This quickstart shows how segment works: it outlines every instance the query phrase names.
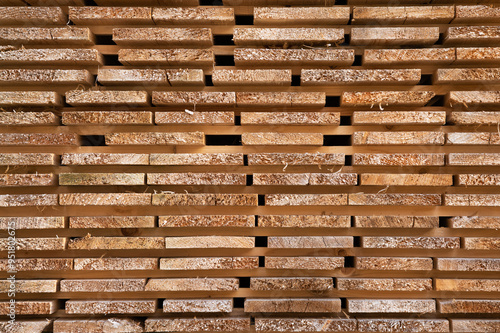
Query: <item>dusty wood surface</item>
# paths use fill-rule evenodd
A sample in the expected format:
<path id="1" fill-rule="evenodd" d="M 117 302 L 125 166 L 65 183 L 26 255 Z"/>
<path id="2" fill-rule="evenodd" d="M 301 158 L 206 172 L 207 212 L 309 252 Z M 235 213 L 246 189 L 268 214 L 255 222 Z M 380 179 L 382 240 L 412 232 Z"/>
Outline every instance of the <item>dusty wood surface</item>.
<path id="1" fill-rule="evenodd" d="M 83 0 L 8 0 L 0 2 L 0 332 L 18 333 L 129 332 L 500 332 L 500 109 L 500 1 L 430 0 L 347 0 L 223 0 L 219 1 L 177 0 L 95 0 L 96 7 Z M 9 325 L 10 290 L 15 290 L 16 322 Z"/>

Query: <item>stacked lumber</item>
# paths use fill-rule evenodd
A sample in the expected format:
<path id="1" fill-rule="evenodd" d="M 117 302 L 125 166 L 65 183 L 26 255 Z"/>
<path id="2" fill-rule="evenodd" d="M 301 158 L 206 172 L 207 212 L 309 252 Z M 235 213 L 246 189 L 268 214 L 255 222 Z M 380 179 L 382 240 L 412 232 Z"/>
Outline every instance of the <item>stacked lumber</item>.
<path id="1" fill-rule="evenodd" d="M 500 9 L 496 1 L 402 0 L 397 3 L 385 0 L 147 0 L 143 1 L 119 0 L 0 0 L 0 332 L 9 332 L 309 332 L 500 332 L 500 67 Z"/>

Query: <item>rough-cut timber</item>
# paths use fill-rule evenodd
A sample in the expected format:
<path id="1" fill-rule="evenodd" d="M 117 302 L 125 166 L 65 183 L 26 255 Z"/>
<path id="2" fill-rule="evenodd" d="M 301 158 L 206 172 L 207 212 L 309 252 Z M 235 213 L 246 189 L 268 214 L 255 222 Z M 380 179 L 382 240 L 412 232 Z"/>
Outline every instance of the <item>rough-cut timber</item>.
<path id="1" fill-rule="evenodd" d="M 105 135 L 105 139 L 106 145 L 205 145 L 205 138 L 204 133 L 200 132 L 121 132 L 119 133 L 110 133 Z"/>
<path id="2" fill-rule="evenodd" d="M 353 27 L 351 30 L 351 45 L 399 45 L 428 46 L 433 44 L 439 40 L 439 27 L 371 27 L 363 28 Z"/>
<path id="3" fill-rule="evenodd" d="M 362 270 L 387 270 L 391 271 L 395 270 L 406 271 L 408 270 L 413 271 L 425 271 L 433 269 L 433 258 L 403 257 L 355 257 L 355 268 Z"/>
<path id="4" fill-rule="evenodd" d="M 192 124 L 205 125 L 234 125 L 235 121 L 235 117 L 233 112 L 226 111 L 214 112 L 208 111 L 198 112 L 187 110 L 189 111 L 177 112 L 173 111 L 169 112 L 155 112 L 155 123 L 159 125 L 164 124 L 171 124 L 188 125 Z"/>
<path id="5" fill-rule="evenodd" d="M 66 247 L 66 238 L 58 237 L 50 237 L 46 238 L 44 237 L 30 238 L 26 238 L 16 237 L 15 250 L 32 251 L 43 251 L 64 250 Z M 7 251 L 11 245 L 10 244 L 8 238 L 2 238 L 0 241 L 0 251 Z"/>
<path id="6" fill-rule="evenodd" d="M 59 176 L 59 185 L 68 186 L 80 186 L 85 185 L 89 186 L 102 185 L 145 185 L 145 173 L 60 173 Z"/>
<path id="7" fill-rule="evenodd" d="M 13 264 L 8 262 L 8 259 L 0 259 L 0 269 L 4 271 L 14 270 L 17 271 L 67 271 L 73 269 L 73 259 L 59 258 L 40 258 L 36 259 L 30 258 L 26 258 L 24 259 L 16 259 Z"/>
<path id="8" fill-rule="evenodd" d="M 250 318 L 245 317 L 245 318 L 232 317 L 224 318 L 225 317 L 211 318 L 202 317 L 200 318 L 148 318 L 145 322 L 145 331 L 150 332 L 189 332 L 204 331 L 208 332 L 243 331 L 250 329 Z"/>
<path id="9" fill-rule="evenodd" d="M 67 125 L 143 125 L 152 123 L 152 112 L 144 111 L 69 111 L 62 114 L 62 124 Z"/>
<path id="10" fill-rule="evenodd" d="M 0 230 L 6 230 L 9 226 L 18 229 L 57 229 L 65 227 L 65 222 L 64 217 L 60 216 L 50 216 L 48 217 L 0 217 Z"/>
<path id="11" fill-rule="evenodd" d="M 145 106 L 149 105 L 148 94 L 146 91 L 117 91 L 107 90 L 98 91 L 73 90 L 66 92 L 66 102 L 73 106 L 91 106 L 95 105 L 108 106 L 115 106 L 119 105 L 130 106 Z"/>
<path id="12" fill-rule="evenodd" d="M 353 248 L 353 236 L 292 236 L 288 237 L 278 236 L 269 236 L 268 239 L 268 248 Z"/>
<path id="13" fill-rule="evenodd" d="M 448 156 L 448 165 L 484 166 L 495 166 L 500 165 L 500 153 L 450 153 Z"/>
<path id="14" fill-rule="evenodd" d="M 236 102 L 236 96 L 234 92 L 219 92 L 197 91 L 154 91 L 152 94 L 152 103 L 157 106 L 186 106 L 191 107 L 194 109 L 198 106 L 234 106 Z"/>
<path id="15" fill-rule="evenodd" d="M 67 206 L 75 205 L 78 206 L 85 206 L 89 205 L 94 206 L 112 206 L 116 205 L 121 206 L 143 206 L 151 204 L 151 194 L 147 193 L 68 193 L 68 194 L 59 194 L 59 201 L 60 205 Z"/>
<path id="16" fill-rule="evenodd" d="M 50 28 L 28 27 L 13 27 L 0 27 L 0 45 L 11 44 L 20 46 L 26 44 L 38 44 L 61 45 L 67 45 L 88 46 L 94 44 L 95 38 L 89 28 L 82 28 L 70 26 L 65 27 Z"/>
<path id="17" fill-rule="evenodd" d="M 347 310 L 351 313 L 432 313 L 436 312 L 436 305 L 435 300 L 425 299 L 347 299 Z"/>
<path id="18" fill-rule="evenodd" d="M 256 331 L 261 332 L 352 332 L 356 331 L 357 324 L 355 319 L 342 319 L 330 318 L 326 319 L 306 318 L 267 318 L 257 317 L 255 320 Z"/>
<path id="19" fill-rule="evenodd" d="M 500 47 L 456 47 L 456 61 L 461 64 L 464 63 L 478 64 L 479 63 L 484 64 L 497 63 L 500 58 Z"/>
<path id="20" fill-rule="evenodd" d="M 236 102 L 238 106 L 252 107 L 261 106 L 280 106 L 297 107 L 301 106 L 314 107 L 324 107 L 326 100 L 326 94 L 323 92 L 236 92 Z"/>
<path id="21" fill-rule="evenodd" d="M 418 333 L 418 332 L 429 333 L 449 332 L 449 321 L 444 319 L 358 319 L 358 329 L 360 332 L 395 333 L 409 332 Z"/>
<path id="22" fill-rule="evenodd" d="M 17 300 L 15 303 L 15 315 L 48 315 L 53 313 L 57 310 L 58 306 L 57 301 L 54 300 L 50 301 L 27 301 Z M 9 301 L 0 301 L 0 315 L 6 315 L 10 313 L 9 308 Z"/>
<path id="23" fill-rule="evenodd" d="M 148 270 L 154 270 L 158 269 L 158 258 L 106 258 L 100 257 L 102 258 L 74 258 L 74 270 L 93 271 L 125 271 Z"/>
<path id="24" fill-rule="evenodd" d="M 338 125 L 340 124 L 340 112 L 315 112 L 309 111 L 307 112 L 241 112 L 241 124 L 244 125 L 323 125 L 327 126 Z"/>
<path id="25" fill-rule="evenodd" d="M 268 132 L 260 132 L 258 133 L 242 133 L 241 140 L 243 145 L 298 145 L 321 146 L 323 143 L 323 135 L 320 133 L 290 133 Z"/>
<path id="26" fill-rule="evenodd" d="M 12 207 L 35 206 L 53 206 L 58 205 L 57 194 L 2 194 L 0 197 L 0 207 Z"/>
<path id="27" fill-rule="evenodd" d="M 353 290 L 376 291 L 428 291 L 433 289 L 432 284 L 432 279 L 427 278 L 423 279 L 413 278 L 337 278 L 337 290 Z"/>
<path id="28" fill-rule="evenodd" d="M 345 160 L 345 154 L 341 153 L 252 153 L 248 155 L 248 164 L 251 165 L 343 165 Z"/>
<path id="29" fill-rule="evenodd" d="M 423 106 L 431 100 L 435 95 L 435 93 L 430 91 L 369 91 L 367 92 L 343 92 L 341 98 L 341 106 L 380 108 L 387 106 Z"/>
<path id="30" fill-rule="evenodd" d="M 58 288 L 58 280 L 16 280 L 14 283 L 10 280 L 0 280 L 0 293 L 8 293 L 13 286 L 16 293 L 55 293 Z"/>
<path id="31" fill-rule="evenodd" d="M 353 165 L 387 166 L 400 166 L 398 167 L 407 166 L 443 166 L 445 162 L 445 154 L 437 153 L 399 153 L 387 154 L 365 153 L 355 153 L 353 156 Z"/>
<path id="32" fill-rule="evenodd" d="M 59 145 L 74 146 L 78 144 L 79 135 L 72 133 L 26 133 L 28 134 L 20 133 L 0 133 L 0 145 L 10 146 L 15 145 L 36 145 L 34 146 Z"/>
<path id="33" fill-rule="evenodd" d="M 93 82 L 93 78 L 88 70 L 74 70 L 52 69 L 2 69 L 0 72 L 0 86 L 34 85 L 76 85 L 80 84 L 89 85 Z"/>
<path id="34" fill-rule="evenodd" d="M 60 281 L 60 291 L 63 292 L 132 292 L 143 291 L 146 283 L 146 279 L 127 279 L 93 279 L 75 280 L 65 279 Z"/>
<path id="35" fill-rule="evenodd" d="M 339 28 L 235 28 L 234 31 L 233 38 L 235 45 L 240 46 L 281 45 L 285 44 L 294 45 L 324 45 L 340 43 L 344 40 L 344 30 Z"/>
<path id="36" fill-rule="evenodd" d="M 58 119 L 54 113 L 50 112 L 2 112 L 0 115 L 0 126 L 22 125 L 23 126 L 54 125 L 58 124 Z"/>
<path id="37" fill-rule="evenodd" d="M 66 16 L 60 7 L 46 7 L 24 6 L 18 7 L 0 7 L 0 25 L 47 25 L 66 24 Z"/>
<path id="38" fill-rule="evenodd" d="M 158 226 L 161 227 L 255 227 L 255 215 L 170 215 L 168 216 L 159 216 L 158 221 Z"/>
<path id="39" fill-rule="evenodd" d="M 440 84 L 466 84 L 483 83 L 494 84 L 500 82 L 500 69 L 496 68 L 441 68 L 436 71 L 435 83 Z"/>
<path id="40" fill-rule="evenodd" d="M 353 139 L 353 145 L 425 145 L 444 145 L 445 141 L 445 134 L 441 132 L 409 131 L 407 132 L 354 132 Z"/>
<path id="41" fill-rule="evenodd" d="M 300 66 L 305 65 L 330 66 L 350 66 L 354 61 L 354 50 L 350 49 L 337 49 L 333 48 L 315 49 L 267 49 L 245 48 L 236 48 L 234 51 L 234 58 L 236 65 L 271 66 L 280 67 L 294 65 Z"/>
<path id="42" fill-rule="evenodd" d="M 458 174 L 458 185 L 473 186 L 496 186 L 500 185 L 500 174 Z"/>
<path id="43" fill-rule="evenodd" d="M 441 313 L 463 313 L 467 314 L 474 313 L 493 313 L 497 314 L 500 313 L 500 300 L 463 299 L 437 299 L 438 308 Z"/>
<path id="44" fill-rule="evenodd" d="M 320 69 L 301 69 L 301 85 L 305 86 L 310 85 L 318 86 L 319 85 L 364 85 L 375 84 L 380 85 L 384 84 L 401 85 L 412 85 L 416 84 L 420 81 L 421 73 L 421 69 L 364 69 L 362 70 L 350 69 L 328 70 Z"/>
<path id="45" fill-rule="evenodd" d="M 246 174 L 242 173 L 190 173 L 147 173 L 147 184 L 150 185 L 246 185 Z"/>
<path id="46" fill-rule="evenodd" d="M 175 271 L 180 270 L 223 270 L 246 269 L 254 269 L 258 268 L 258 257 L 208 257 L 196 258 L 191 257 L 187 258 L 160 258 L 160 270 L 171 270 Z"/>
<path id="47" fill-rule="evenodd" d="M 357 185 L 357 174 L 349 173 L 338 173 L 334 174 L 328 173 L 311 173 L 313 174 L 305 173 L 253 173 L 253 185 Z"/>
<path id="48" fill-rule="evenodd" d="M 203 71 L 200 69 L 99 69 L 97 80 L 104 85 L 139 85 L 170 86 L 205 86 Z"/>
<path id="49" fill-rule="evenodd" d="M 447 100 L 450 106 L 462 106 L 467 108 L 471 105 L 499 106 L 500 106 L 500 91 L 450 91 L 447 95 Z"/>
<path id="50" fill-rule="evenodd" d="M 500 229 L 500 216 L 456 216 L 452 217 L 448 220 L 448 226 L 452 228 L 469 228 Z"/>
<path id="51" fill-rule="evenodd" d="M 317 257 L 269 257 L 265 256 L 265 267 L 268 269 L 272 269 L 289 270 L 293 269 L 304 270 L 333 270 L 345 267 L 344 266 L 344 257 L 327 257 L 323 256 Z"/>
<path id="52" fill-rule="evenodd" d="M 13 323 L 9 321 L 0 321 L 0 330 L 10 333 L 21 333 L 26 332 L 41 333 L 51 324 L 51 320 L 23 320 L 19 319 Z"/>
<path id="53" fill-rule="evenodd" d="M 244 311 L 254 313 L 301 313 L 337 313 L 341 311 L 341 303 L 339 298 L 316 298 L 318 299 L 310 298 L 282 298 L 284 299 L 270 298 L 264 299 L 246 298 L 244 306 Z"/>
<path id="54" fill-rule="evenodd" d="M 87 314 L 91 315 L 98 314 L 146 314 L 155 313 L 157 306 L 157 300 L 70 300 L 65 302 L 65 309 L 67 314 Z"/>
<path id="55" fill-rule="evenodd" d="M 188 193 L 164 193 L 160 194 L 153 194 L 152 205 L 157 206 L 257 206 L 258 202 L 257 194 L 242 194 L 238 193 L 234 194 L 226 193 L 196 193 L 192 194 Z"/>
<path id="56" fill-rule="evenodd" d="M 64 153 L 61 157 L 61 164 L 64 165 L 149 165 L 149 154 L 137 154 L 129 153 L 131 154 L 113 153 Z"/>
<path id="57" fill-rule="evenodd" d="M 449 174 L 408 174 L 370 173 L 360 174 L 360 185 L 376 185 L 399 186 L 453 186 L 453 175 Z"/>
<path id="58" fill-rule="evenodd" d="M 468 292 L 475 291 L 492 292 L 496 292 L 500 291 L 500 280 L 496 279 L 436 279 L 435 282 L 436 286 L 436 290 L 441 291 L 449 291 Z"/>
<path id="59" fill-rule="evenodd" d="M 213 51 L 209 49 L 120 49 L 118 52 L 118 60 L 125 65 L 153 65 L 178 66 L 188 66 L 205 67 L 212 66 L 215 60 Z M 0 53 L 0 64 L 1 62 L 1 51 Z"/>
<path id="60" fill-rule="evenodd" d="M 77 333 L 82 332 L 105 333 L 121 333 L 125 332 L 130 333 L 139 333 L 144 331 L 140 321 L 127 318 L 109 318 L 107 319 L 58 319 L 54 321 L 53 326 L 54 333 Z"/>
<path id="61" fill-rule="evenodd" d="M 362 236 L 361 239 L 362 247 L 367 248 L 387 248 L 410 249 L 455 249 L 460 248 L 460 237 L 420 237 L 398 236 Z"/>
<path id="62" fill-rule="evenodd" d="M 474 145 L 492 145 L 500 143 L 498 136 L 500 135 L 498 133 L 482 132 L 473 132 L 475 133 L 467 132 L 457 132 L 455 133 L 447 133 L 447 139 L 446 143 L 449 144 Z"/>
<path id="63" fill-rule="evenodd" d="M 318 227 L 339 228 L 346 228 L 350 227 L 350 220 L 349 216 L 343 215 L 339 216 L 331 215 L 259 215 L 258 222 L 258 226 L 261 227 L 297 228 L 314 228 Z"/>
<path id="64" fill-rule="evenodd" d="M 457 5 L 456 8 L 455 17 L 452 23 L 467 23 L 482 24 L 485 22 L 493 22 L 497 21 L 500 17 L 500 9 L 492 5 Z"/>
<path id="65" fill-rule="evenodd" d="M 165 241 L 163 237 L 93 237 L 88 235 L 85 237 L 72 239 L 68 244 L 68 249 L 89 250 L 103 249 L 106 250 L 135 249 L 161 249 L 165 247 Z"/>
<path id="66" fill-rule="evenodd" d="M 147 25 L 148 24 L 153 24 L 153 21 L 151 17 L 151 8 L 143 7 L 110 7 L 88 6 L 71 6 L 69 9 L 69 19 L 77 25 L 118 25 L 141 24 Z"/>
<path id="67" fill-rule="evenodd" d="M 437 194 L 424 194 L 404 193 L 386 194 L 382 193 L 378 194 L 365 194 L 351 193 L 349 196 L 349 205 L 359 206 L 360 205 L 366 205 L 370 206 L 373 205 L 416 206 L 437 206 L 441 205 L 441 195 Z"/>
<path id="68" fill-rule="evenodd" d="M 354 216 L 354 226 L 362 228 L 435 228 L 439 227 L 439 218 L 436 216 Z"/>
<path id="69" fill-rule="evenodd" d="M 266 206 L 300 206 L 309 205 L 316 206 L 335 205 L 333 206 L 342 205 L 348 205 L 348 194 L 265 194 L 265 202 Z"/>
<path id="70" fill-rule="evenodd" d="M 342 185 L 357 185 L 358 181 L 357 180 L 357 174 L 353 173 L 338 173 L 334 174 L 328 173 L 311 173 L 309 180 L 309 185 L 337 185 L 335 186 Z"/>
<path id="71" fill-rule="evenodd" d="M 347 24 L 350 18 L 350 11 L 349 7 L 331 6 L 333 7 L 254 7 L 254 24 L 257 25 L 334 25 Z"/>
<path id="72" fill-rule="evenodd" d="M 0 174 L 0 187 L 9 187 L 32 186 L 50 186 L 56 183 L 54 174 Z"/>
<path id="73" fill-rule="evenodd" d="M 448 121 L 453 124 L 460 125 L 494 125 L 500 123 L 500 112 L 494 111 L 479 111 L 477 112 L 451 112 Z"/>
<path id="74" fill-rule="evenodd" d="M 214 7 L 204 7 L 155 7 L 152 11 L 152 17 L 155 24 L 160 25 L 227 25 L 234 24 L 235 19 L 234 16 L 234 9 L 232 8 L 214 6 Z"/>
<path id="75" fill-rule="evenodd" d="M 482 45 L 480 46 L 491 45 L 496 46 L 500 40 L 500 27 L 494 26 L 486 26 L 483 25 L 479 26 L 449 26 L 444 36 L 444 45 Z"/>
<path id="76" fill-rule="evenodd" d="M 389 7 L 353 7 L 353 15 L 352 24 L 372 25 L 391 24 L 431 24 L 443 24 L 450 23 L 455 16 L 455 11 L 454 6 L 393 6 Z"/>
<path id="77" fill-rule="evenodd" d="M 192 153 L 188 154 L 184 153 L 168 154 L 163 154 L 150 154 L 150 164 L 153 165 L 243 165 L 243 154 L 239 153 Z"/>
<path id="78" fill-rule="evenodd" d="M 259 290 L 263 291 L 268 290 L 302 290 L 325 291 L 333 289 L 333 282 L 332 278 L 326 277 L 253 277 L 250 280 L 250 290 Z"/>
<path id="79" fill-rule="evenodd" d="M 455 48 L 424 48 L 422 49 L 365 49 L 364 52 L 362 61 L 364 65 L 388 65 L 393 64 L 402 65 L 420 65 L 431 64 L 448 65 L 455 61 Z"/>
<path id="80" fill-rule="evenodd" d="M 225 236 L 193 236 L 191 237 L 165 237 L 165 248 L 170 249 L 180 249 L 185 248 L 189 249 L 194 248 L 255 248 L 255 237 Z"/>
<path id="81" fill-rule="evenodd" d="M 0 64 L 5 65 L 39 65 L 43 66 L 48 65 L 79 65 L 83 66 L 94 65 L 103 65 L 103 58 L 99 51 L 94 49 L 87 49 L 71 48 L 63 49 L 59 48 L 53 49 L 42 49 L 32 48 L 28 49 L 22 48 L 12 48 L 14 49 L 2 50 L 0 52 Z"/>
<path id="82" fill-rule="evenodd" d="M 451 327 L 453 332 L 485 332 L 492 333 L 500 331 L 500 320 L 496 319 L 451 319 Z"/>
<path id="83" fill-rule="evenodd" d="M 234 291 L 239 289 L 239 281 L 235 278 L 169 278 L 167 279 L 149 279 L 145 289 L 147 291 Z"/>
<path id="84" fill-rule="evenodd" d="M 69 227 L 72 228 L 118 228 L 153 228 L 155 225 L 155 220 L 154 216 L 71 216 L 69 219 Z"/>
<path id="85" fill-rule="evenodd" d="M 444 125 L 446 122 L 446 112 L 442 111 L 354 111 L 353 114 L 352 121 L 353 125 L 376 125 L 380 124 L 387 125 Z"/>
<path id="86" fill-rule="evenodd" d="M 500 194 L 444 194 L 444 205 L 449 206 L 480 206 L 482 207 L 487 206 L 500 206 Z"/>
<path id="87" fill-rule="evenodd" d="M 496 258 L 438 258 L 436 269 L 443 271 L 476 271 L 480 272 L 489 271 L 500 271 L 500 259 Z"/>
<path id="88" fill-rule="evenodd" d="M 278 86 L 290 86 L 292 78 L 291 70 L 283 69 L 266 69 L 244 70 L 232 70 L 218 69 L 213 71 L 212 76 L 212 81 L 215 86 L 237 86 L 248 85 L 252 86 L 255 85 L 259 86 L 263 85 Z"/>
<path id="89" fill-rule="evenodd" d="M 163 306 L 162 308 L 164 313 L 229 313 L 233 311 L 233 299 L 165 299 L 163 302 Z"/>
<path id="90" fill-rule="evenodd" d="M 49 153 L 0 153 L 0 165 L 45 165 L 55 165 L 55 154 Z"/>
<path id="91" fill-rule="evenodd" d="M 55 92 L 49 91 L 2 91 L 0 94 L 0 106 L 24 106 L 28 107 L 37 106 L 58 106 L 62 104 L 60 95 Z"/>
<path id="92" fill-rule="evenodd" d="M 213 42 L 212 32 L 210 28 L 170 28 L 156 27 L 154 28 L 117 28 L 113 29 L 113 41 L 120 46 L 146 46 L 163 45 L 167 44 L 175 47 L 184 46 L 207 47 L 212 46 Z"/>
<path id="93" fill-rule="evenodd" d="M 500 238 L 494 237 L 464 237 L 463 242 L 463 248 L 473 250 L 499 250 L 500 248 Z"/>

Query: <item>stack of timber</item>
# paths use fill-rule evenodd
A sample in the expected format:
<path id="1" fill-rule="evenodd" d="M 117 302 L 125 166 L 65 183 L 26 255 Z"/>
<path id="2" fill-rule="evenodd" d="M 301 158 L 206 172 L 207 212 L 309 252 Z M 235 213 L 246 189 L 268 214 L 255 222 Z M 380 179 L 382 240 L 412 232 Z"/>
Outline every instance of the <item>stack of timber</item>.
<path id="1" fill-rule="evenodd" d="M 455 0 L 287 0 L 0 0 L 0 332 L 18 333 L 209 332 L 500 332 L 500 2 Z"/>

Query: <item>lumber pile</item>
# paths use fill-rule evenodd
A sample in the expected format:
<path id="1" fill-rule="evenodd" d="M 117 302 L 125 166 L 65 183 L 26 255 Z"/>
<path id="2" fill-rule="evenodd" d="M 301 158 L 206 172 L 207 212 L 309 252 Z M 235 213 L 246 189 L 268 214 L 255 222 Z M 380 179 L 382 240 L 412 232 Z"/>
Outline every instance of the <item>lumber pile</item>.
<path id="1" fill-rule="evenodd" d="M 0 332 L 110 333 L 119 332 L 500 332 L 500 46 L 500 8 L 496 0 L 471 2 L 463 0 L 369 0 L 144 0 L 3 0 L 0 9 Z"/>

